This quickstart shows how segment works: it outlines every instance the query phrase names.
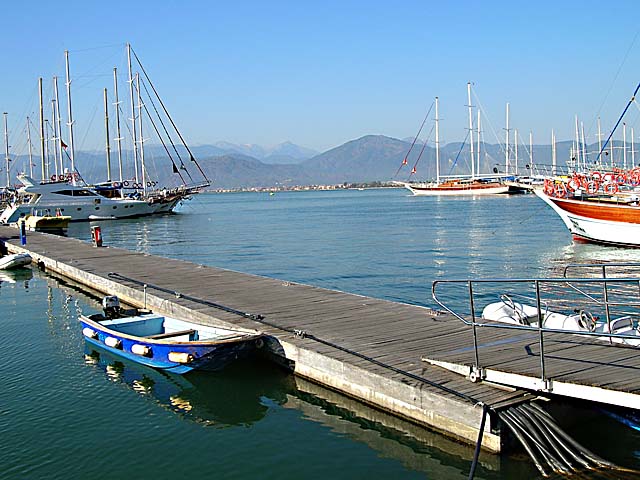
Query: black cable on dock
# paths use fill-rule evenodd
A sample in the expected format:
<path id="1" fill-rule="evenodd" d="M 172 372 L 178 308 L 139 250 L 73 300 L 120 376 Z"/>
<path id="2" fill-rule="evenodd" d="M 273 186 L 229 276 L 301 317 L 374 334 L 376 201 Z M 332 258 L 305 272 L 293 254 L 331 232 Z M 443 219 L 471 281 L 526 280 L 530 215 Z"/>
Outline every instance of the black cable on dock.
<path id="1" fill-rule="evenodd" d="M 174 295 L 178 298 L 182 298 L 197 303 L 212 307 L 230 313 L 235 314 L 273 328 L 281 330 L 302 338 L 307 338 L 352 355 L 394 372 L 408 377 L 419 382 L 424 383 L 460 398 L 475 405 L 485 405 L 481 401 L 463 393 L 455 390 L 423 377 L 400 369 L 350 349 L 346 348 L 334 343 L 320 338 L 301 330 L 281 326 L 266 320 L 264 315 L 249 313 L 211 301 L 183 294 L 179 292 L 135 279 L 113 272 L 106 274 L 110 277 L 136 284 L 145 288 L 149 288 Z"/>

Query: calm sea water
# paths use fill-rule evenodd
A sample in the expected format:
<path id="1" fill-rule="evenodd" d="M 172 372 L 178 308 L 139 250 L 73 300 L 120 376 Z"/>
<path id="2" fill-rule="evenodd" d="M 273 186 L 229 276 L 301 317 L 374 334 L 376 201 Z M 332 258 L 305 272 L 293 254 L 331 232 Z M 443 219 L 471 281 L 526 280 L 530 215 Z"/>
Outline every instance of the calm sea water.
<path id="1" fill-rule="evenodd" d="M 220 373 L 172 377 L 85 348 L 77 320 L 78 311 L 93 312 L 99 308 L 97 300 L 42 273 L 30 270 L 0 278 L 0 317 L 3 325 L 0 358 L 0 479 L 183 478 L 467 478 L 473 449 L 391 417 L 267 365 L 238 364 Z M 538 199 L 530 196 L 453 199 L 411 197 L 401 189 L 359 191 L 219 194 L 203 194 L 184 204 L 176 215 L 141 220 L 100 222 L 106 244 L 190 261 L 403 302 L 431 305 L 431 282 L 436 279 L 490 276 L 503 277 L 550 276 L 566 263 L 609 259 L 640 261 L 638 251 L 573 244 L 561 221 Z M 639 432 L 597 416 L 576 428 L 576 435 L 603 443 L 602 456 L 626 465 L 640 467 Z M 536 478 L 538 472 L 525 457 L 499 458 L 485 453 L 475 478 Z M 68 235 L 90 240 L 89 224 L 71 224 Z"/>

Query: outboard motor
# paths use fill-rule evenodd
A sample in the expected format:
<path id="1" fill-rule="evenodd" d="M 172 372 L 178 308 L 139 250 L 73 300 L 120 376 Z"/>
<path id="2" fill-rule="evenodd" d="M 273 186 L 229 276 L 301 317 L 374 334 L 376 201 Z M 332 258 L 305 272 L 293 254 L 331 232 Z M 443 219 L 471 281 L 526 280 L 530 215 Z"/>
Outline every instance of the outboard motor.
<path id="1" fill-rule="evenodd" d="M 121 313 L 121 309 L 119 300 L 117 296 L 105 296 L 102 301 L 103 309 L 105 317 L 109 319 L 114 319 L 119 318 Z"/>

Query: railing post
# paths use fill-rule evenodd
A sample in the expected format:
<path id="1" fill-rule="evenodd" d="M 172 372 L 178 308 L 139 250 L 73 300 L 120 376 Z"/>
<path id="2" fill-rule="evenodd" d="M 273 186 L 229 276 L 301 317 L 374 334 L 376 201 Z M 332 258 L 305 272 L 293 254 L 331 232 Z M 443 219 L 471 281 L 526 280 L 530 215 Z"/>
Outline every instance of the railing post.
<path id="1" fill-rule="evenodd" d="M 606 279 L 606 266 L 604 263 L 602 267 L 603 289 L 604 290 L 603 294 L 603 298 L 605 306 L 605 310 L 607 325 L 610 333 L 612 333 L 611 328 L 611 324 L 610 311 L 608 299 L 608 287 Z M 608 339 L 610 344 L 613 344 L 613 338 L 609 336 Z"/>
<path id="2" fill-rule="evenodd" d="M 477 333 L 476 323 L 475 316 L 475 307 L 474 303 L 472 282 L 470 279 L 468 282 L 468 286 L 470 302 L 470 306 L 471 316 L 473 331 L 474 351 L 475 357 L 475 365 L 476 371 L 480 369 L 478 348 Z"/>
<path id="3" fill-rule="evenodd" d="M 544 385 L 546 383 L 546 373 L 544 353 L 543 328 L 543 321 L 541 309 L 540 288 L 538 280 L 535 280 L 536 303 L 538 311 L 538 320 L 539 342 L 540 351 L 541 373 L 541 379 Z"/>

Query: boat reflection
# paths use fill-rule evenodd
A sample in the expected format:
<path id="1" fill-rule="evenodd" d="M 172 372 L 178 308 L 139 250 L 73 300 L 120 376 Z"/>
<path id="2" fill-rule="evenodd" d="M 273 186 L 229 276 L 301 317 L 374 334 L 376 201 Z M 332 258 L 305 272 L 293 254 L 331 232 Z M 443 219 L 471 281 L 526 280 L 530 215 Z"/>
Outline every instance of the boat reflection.
<path id="1" fill-rule="evenodd" d="M 141 395 L 147 396 L 161 406 L 189 420 L 202 424 L 219 428 L 231 426 L 248 426 L 261 420 L 273 404 L 281 405 L 286 401 L 287 393 L 296 388 L 292 376 L 272 365 L 261 362 L 238 361 L 220 372 L 205 372 L 193 371 L 186 375 L 175 375 L 142 366 L 114 356 L 103 350 L 98 351 L 87 345 L 85 349 L 85 363 L 102 370 L 110 381 L 125 385 Z"/>
<path id="2" fill-rule="evenodd" d="M 0 270 L 0 288 L 4 284 L 15 284 L 19 282 L 22 282 L 25 289 L 29 289 L 29 282 L 33 277 L 33 272 L 31 268 L 18 268 L 20 269 L 8 270 Z"/>

